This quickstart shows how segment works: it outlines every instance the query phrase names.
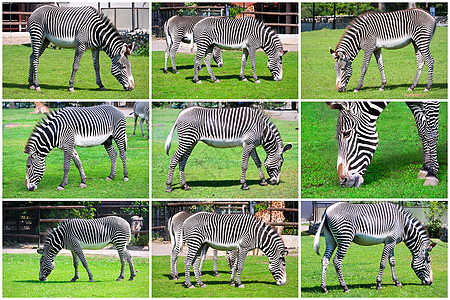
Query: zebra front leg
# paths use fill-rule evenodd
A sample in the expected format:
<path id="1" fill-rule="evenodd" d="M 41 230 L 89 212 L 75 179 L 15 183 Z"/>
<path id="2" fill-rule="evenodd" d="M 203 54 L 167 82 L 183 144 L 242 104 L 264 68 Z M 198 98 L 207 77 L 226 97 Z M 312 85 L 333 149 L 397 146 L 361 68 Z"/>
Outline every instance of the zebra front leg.
<path id="1" fill-rule="evenodd" d="M 381 76 L 381 86 L 379 89 L 379 91 L 384 91 L 386 83 L 387 83 L 384 71 L 384 67 L 382 59 L 381 49 L 379 49 L 374 51 L 375 58 L 377 62 L 378 66 Z"/>
<path id="2" fill-rule="evenodd" d="M 322 275 L 321 286 L 323 293 L 328 293 L 328 291 L 326 287 L 326 277 L 327 269 L 329 265 L 329 262 L 334 251 L 336 247 L 336 243 L 332 235 L 327 230 L 323 230 L 326 238 L 326 249 L 323 257 L 322 258 Z"/>
<path id="3" fill-rule="evenodd" d="M 204 288 L 207 286 L 201 280 L 201 271 L 200 266 L 201 268 L 201 262 L 203 259 L 203 252 L 205 255 L 204 257 L 206 258 L 206 253 L 208 249 L 209 248 L 207 244 L 203 244 L 198 251 L 195 257 L 193 265 L 194 273 L 196 278 L 196 282 L 200 287 Z"/>
<path id="4" fill-rule="evenodd" d="M 359 82 L 357 86 L 354 91 L 355 92 L 359 92 L 359 91 L 363 85 L 364 78 L 369 65 L 373 50 L 365 49 L 364 52 L 364 57 L 362 66 L 361 71 L 361 77 Z"/>
<path id="5" fill-rule="evenodd" d="M 57 190 L 64 190 L 64 187 L 67 185 L 68 181 L 68 174 L 70 169 L 72 157 L 73 154 L 75 149 L 73 144 L 69 143 L 65 146 L 63 146 L 64 158 L 64 165 L 63 170 L 64 168 L 64 174 L 63 179 L 61 183 L 57 188 Z"/>
<path id="6" fill-rule="evenodd" d="M 241 80 L 245 82 L 249 80 L 245 77 L 245 68 L 248 57 L 248 50 L 245 48 L 243 51 L 241 63 L 241 70 L 240 74 Z"/>
<path id="7" fill-rule="evenodd" d="M 413 42 L 414 49 L 415 51 L 417 68 L 415 77 L 413 82 L 411 86 L 408 90 L 409 91 L 413 91 L 414 89 L 417 85 L 425 62 L 424 58 L 420 52 L 415 42 Z"/>
<path id="8" fill-rule="evenodd" d="M 213 83 L 220 83 L 220 82 L 215 76 L 212 70 L 211 65 L 211 61 L 213 49 L 213 47 L 215 46 L 211 45 L 207 48 L 206 53 L 204 60 L 205 64 L 210 75 L 211 80 L 215 82 Z"/>
<path id="9" fill-rule="evenodd" d="M 261 186 L 266 186 L 268 185 L 264 177 L 264 174 L 262 170 L 262 164 L 259 158 L 255 147 L 250 154 L 256 165 L 258 169 L 259 174 L 261 182 L 260 183 Z"/>
<path id="10" fill-rule="evenodd" d="M 100 69 L 99 58 L 100 50 L 98 49 L 91 49 L 92 55 L 94 67 L 96 78 L 96 83 L 99 87 L 99 91 L 105 91 L 106 89 L 103 85 L 101 80 L 100 73 Z"/>
<path id="11" fill-rule="evenodd" d="M 89 280 L 89 282 L 94 282 L 92 273 L 91 272 L 89 269 L 88 265 L 81 247 L 80 245 L 77 245 L 75 249 L 73 250 L 79 258 L 82 263 L 83 266 L 86 270 L 88 274 Z"/>
<path id="12" fill-rule="evenodd" d="M 214 275 L 215 277 L 219 277 L 218 268 L 217 269 L 218 254 L 218 250 L 214 249 L 213 254 L 214 267 L 213 272 L 214 270 Z"/>
<path id="13" fill-rule="evenodd" d="M 199 45 L 197 45 L 197 53 L 194 59 L 194 74 L 193 81 L 198 84 L 201 84 L 201 80 L 199 80 L 198 76 L 198 72 L 201 67 L 202 59 L 204 53 L 205 52 L 200 50 Z"/>
<path id="14" fill-rule="evenodd" d="M 257 76 L 256 71 L 256 49 L 252 48 L 250 48 L 249 50 L 248 48 L 249 57 L 250 55 L 250 60 L 252 68 L 253 73 L 253 77 L 255 81 L 255 83 L 260 83 L 260 81 Z"/>
<path id="15" fill-rule="evenodd" d="M 349 290 L 347 286 L 343 277 L 342 268 L 342 262 L 350 245 L 350 242 L 346 243 L 338 244 L 338 247 L 333 262 L 334 263 L 336 272 L 341 286 L 342 287 L 344 292 L 349 292 Z M 353 240 L 353 235 L 349 236 L 347 236 L 349 242 Z"/>
<path id="16" fill-rule="evenodd" d="M 424 185 L 427 186 L 436 186 L 439 182 L 436 176 L 439 168 L 437 157 L 437 143 L 439 134 L 438 132 L 439 110 L 439 105 L 440 105 L 438 101 L 432 101 L 423 103 L 426 119 L 425 117 L 426 127 L 424 137 L 425 142 L 423 147 L 424 149 L 424 153 L 428 152 L 428 157 L 424 157 L 424 162 L 426 161 L 428 163 L 424 163 L 429 173 L 426 175 Z M 429 151 L 425 151 L 426 148 Z"/>
<path id="17" fill-rule="evenodd" d="M 243 267 L 248 250 L 243 249 L 239 249 L 238 251 L 236 269 L 237 267 L 236 274 L 236 284 L 238 288 L 244 288 L 244 286 L 241 281 L 240 276 L 241 278 L 241 273 L 243 269 Z"/>
<path id="18" fill-rule="evenodd" d="M 392 241 L 396 239 L 395 238 L 391 238 L 386 241 L 384 249 L 383 249 L 379 272 L 377 278 L 377 284 L 376 289 L 378 290 L 382 289 L 381 284 L 382 280 L 382 276 L 387 263 L 388 258 L 388 256 L 390 261 L 391 254 L 393 259 L 393 252 L 395 245 L 395 240 L 394 242 Z M 397 286 L 398 279 L 396 278 L 395 271 L 395 262 L 394 264 L 394 268 L 391 264 L 392 273 L 394 280 Z"/>
<path id="19" fill-rule="evenodd" d="M 134 266 L 133 262 L 132 257 L 125 245 L 124 252 L 124 254 L 129 266 L 130 270 L 130 276 L 129 281 L 135 280 L 134 279 L 135 276 L 136 278 L 136 272 L 135 274 Z"/>
<path id="20" fill-rule="evenodd" d="M 185 167 L 188 159 L 192 151 L 193 147 L 195 147 L 196 144 L 194 144 L 192 148 L 187 150 L 184 154 L 179 164 L 180 174 L 180 184 L 183 190 L 187 191 L 191 189 L 190 188 L 187 184 L 185 178 Z"/>
<path id="21" fill-rule="evenodd" d="M 389 255 L 389 263 L 391 267 L 392 276 L 394 283 L 397 287 L 402 287 L 402 285 L 398 279 L 397 274 L 396 276 L 395 265 L 394 250 L 393 248 Z"/>
<path id="22" fill-rule="evenodd" d="M 77 167 L 80 173 L 81 182 L 79 186 L 80 188 L 84 188 L 87 187 L 86 182 L 87 177 L 86 176 L 82 167 L 82 164 L 78 154 L 75 148 L 74 148 L 72 156 L 72 158 L 76 167 Z"/>
<path id="23" fill-rule="evenodd" d="M 193 264 L 197 259 L 200 255 L 201 251 L 201 246 L 195 245 L 188 245 L 188 252 L 186 256 L 185 263 L 185 285 L 189 288 L 194 288 L 194 287 L 191 282 L 190 277 L 190 268 L 192 264 L 194 268 L 194 274 L 196 269 L 196 268 Z M 197 268 L 197 272 L 198 272 L 198 266 Z M 197 274 L 195 274 L 197 279 Z"/>
<path id="24" fill-rule="evenodd" d="M 29 77 L 28 82 L 29 80 L 29 88 L 33 90 L 40 91 L 40 89 L 37 77 L 39 60 L 40 57 L 48 46 L 50 42 L 49 40 L 45 39 L 42 40 L 41 38 L 37 39 L 33 36 L 31 36 L 32 52 L 30 56 L 30 60 Z"/>
<path id="25" fill-rule="evenodd" d="M 79 68 L 80 61 L 85 50 L 84 46 L 80 44 L 78 44 L 76 48 L 76 50 L 74 60 L 72 73 L 71 77 L 69 81 L 69 89 L 67 89 L 71 92 L 74 92 L 74 88 L 73 86 L 74 82 L 74 78 L 76 73 Z"/>
<path id="26" fill-rule="evenodd" d="M 111 169 L 110 176 L 109 174 L 106 178 L 107 181 L 112 181 L 114 177 L 115 179 L 116 173 L 116 169 L 117 153 L 112 144 L 112 138 L 110 137 L 104 143 L 105 150 L 106 150 L 110 158 L 111 162 Z"/>
<path id="27" fill-rule="evenodd" d="M 78 270 L 78 258 L 76 253 L 72 250 L 71 253 L 72 253 L 73 261 L 73 265 L 75 270 L 75 274 L 73 278 L 72 277 L 71 282 L 75 282 L 79 277 Z"/>
<path id="28" fill-rule="evenodd" d="M 175 41 L 174 41 L 172 46 L 170 50 L 170 54 L 172 65 L 172 70 L 174 74 L 178 74 L 179 72 L 176 67 L 175 60 L 175 55 L 179 47 L 181 41 L 179 40 Z"/>
<path id="29" fill-rule="evenodd" d="M 249 190 L 249 188 L 246 182 L 245 176 L 246 178 L 246 172 L 248 168 L 248 162 L 250 154 L 253 150 L 254 148 L 247 144 L 244 144 L 243 149 L 243 153 L 241 165 L 241 169 L 242 169 L 241 173 L 241 177 L 240 182 L 242 186 L 241 189 L 245 190 Z"/>

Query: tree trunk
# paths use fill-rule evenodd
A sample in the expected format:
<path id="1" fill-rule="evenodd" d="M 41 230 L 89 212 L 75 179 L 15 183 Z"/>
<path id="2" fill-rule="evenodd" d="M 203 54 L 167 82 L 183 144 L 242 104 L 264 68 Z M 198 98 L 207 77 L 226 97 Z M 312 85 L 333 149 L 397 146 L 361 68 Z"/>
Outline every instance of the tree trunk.
<path id="1" fill-rule="evenodd" d="M 15 104 L 12 100 L 10 103 L 10 109 L 16 109 Z"/>
<path id="2" fill-rule="evenodd" d="M 50 111 L 48 107 L 43 104 L 43 102 L 32 102 L 35 104 L 35 108 L 33 112 L 29 112 L 34 114 L 45 113 L 49 113 Z"/>

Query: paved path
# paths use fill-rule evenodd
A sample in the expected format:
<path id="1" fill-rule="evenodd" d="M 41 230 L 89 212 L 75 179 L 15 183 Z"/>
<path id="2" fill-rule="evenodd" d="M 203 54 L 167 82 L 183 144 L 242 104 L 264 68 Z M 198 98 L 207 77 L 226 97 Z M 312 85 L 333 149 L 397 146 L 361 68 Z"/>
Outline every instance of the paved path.
<path id="1" fill-rule="evenodd" d="M 35 245 L 31 245 L 18 248 L 19 247 L 13 247 L 3 246 L 3 253 L 24 254 L 37 253 L 37 244 Z M 103 248 L 105 249 L 95 250 L 88 250 L 84 249 L 83 252 L 87 255 L 95 255 L 118 256 L 117 250 L 113 247 Z M 132 257 L 149 257 L 149 247 L 144 247 L 128 246 L 129 251 Z M 71 251 L 63 249 L 59 254 L 66 255 L 71 255 Z"/>

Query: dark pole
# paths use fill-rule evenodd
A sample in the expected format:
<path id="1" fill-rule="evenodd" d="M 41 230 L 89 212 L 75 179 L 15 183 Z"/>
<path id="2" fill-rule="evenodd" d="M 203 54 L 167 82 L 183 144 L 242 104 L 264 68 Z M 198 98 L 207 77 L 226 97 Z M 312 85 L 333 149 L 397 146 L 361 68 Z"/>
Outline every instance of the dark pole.
<path id="1" fill-rule="evenodd" d="M 312 31 L 316 30 L 315 29 L 315 4 L 313 1 L 313 16 Z"/>
<path id="2" fill-rule="evenodd" d="M 132 2 L 132 26 L 131 31 L 134 31 L 135 29 L 135 4 L 136 3 Z"/>
<path id="3" fill-rule="evenodd" d="M 356 3 L 356 15 L 359 16 L 359 3 Z"/>
<path id="4" fill-rule="evenodd" d="M 336 3 L 334 3 L 334 12 L 333 25 L 333 29 L 336 29 Z"/>

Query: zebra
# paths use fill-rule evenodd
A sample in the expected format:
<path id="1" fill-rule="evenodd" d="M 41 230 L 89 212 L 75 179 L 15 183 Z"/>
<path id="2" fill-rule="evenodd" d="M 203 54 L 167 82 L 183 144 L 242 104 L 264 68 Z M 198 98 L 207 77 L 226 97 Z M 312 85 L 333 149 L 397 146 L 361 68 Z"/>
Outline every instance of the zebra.
<path id="1" fill-rule="evenodd" d="M 119 276 L 116 280 L 121 281 L 124 277 L 125 260 L 127 261 L 130 269 L 130 282 L 136 275 L 134 269 L 132 258 L 126 246 L 131 238 L 131 232 L 130 227 L 127 221 L 117 216 L 110 216 L 96 219 L 72 219 L 64 221 L 47 236 L 43 249 L 38 248 L 37 252 L 42 255 L 40 261 L 39 281 L 46 281 L 55 266 L 55 257 L 62 248 L 72 251 L 73 265 L 76 273 L 70 282 L 74 282 L 79 278 L 78 273 L 78 257 L 89 275 L 89 282 L 93 282 L 93 275 L 90 271 L 82 249 L 101 249 L 111 243 L 116 247 L 120 258 L 121 266 L 121 272 Z"/>
<path id="2" fill-rule="evenodd" d="M 243 50 L 240 76 L 242 81 L 247 81 L 244 71 L 248 56 L 250 57 L 255 83 L 260 83 L 256 73 L 256 61 L 255 54 L 257 49 L 262 48 L 269 58 L 267 65 L 275 81 L 281 81 L 283 76 L 282 65 L 282 56 L 288 51 L 283 49 L 282 44 L 277 34 L 261 22 L 253 18 L 231 19 L 207 18 L 195 24 L 194 31 L 194 41 L 197 45 L 197 53 L 194 62 L 194 76 L 193 81 L 197 83 L 201 83 L 198 77 L 198 69 L 201 64 L 202 57 L 205 55 L 205 63 L 212 80 L 216 83 L 220 83 L 211 70 L 211 57 L 214 45 L 223 49 Z"/>
<path id="3" fill-rule="evenodd" d="M 64 176 L 62 181 L 56 190 L 63 190 L 68 182 L 68 175 L 72 158 L 75 165 L 79 170 L 81 179 L 80 188 L 86 187 L 86 176 L 83 170 L 81 161 L 74 146 L 88 147 L 100 145 L 104 145 L 105 149 L 109 155 L 111 162 L 111 174 L 105 179 L 111 181 L 116 175 L 116 165 L 117 153 L 112 145 L 114 139 L 118 147 L 123 165 L 124 175 L 124 181 L 129 181 L 126 163 L 126 151 L 127 141 L 125 116 L 116 108 L 109 105 L 100 105 L 102 106 L 84 107 L 67 107 L 60 110 L 50 113 L 47 117 L 37 124 L 30 137 L 25 148 L 24 152 L 28 154 L 28 158 L 26 164 L 26 186 L 29 191 L 33 191 L 37 189 L 38 184 L 42 178 L 45 171 L 45 161 L 47 156 L 52 149 L 56 147 L 62 149 L 64 153 Z"/>
<path id="4" fill-rule="evenodd" d="M 399 11 L 384 13 L 366 13 L 358 17 L 347 27 L 347 31 L 343 34 L 334 51 L 330 48 L 331 55 L 336 60 L 335 67 L 337 79 L 336 80 L 336 89 L 340 92 L 345 91 L 348 82 L 352 74 L 352 63 L 360 50 L 364 50 L 364 58 L 361 71 L 361 78 L 354 92 L 358 92 L 361 88 L 363 84 L 365 74 L 368 68 L 369 62 L 373 53 L 377 62 L 379 70 L 381 74 L 381 86 L 378 91 L 384 91 L 387 82 L 385 75 L 381 52 L 381 48 L 390 49 L 397 49 L 402 48 L 412 43 L 414 47 L 417 63 L 417 69 L 414 81 L 408 90 L 411 91 L 416 87 L 425 61 L 429 70 L 428 84 L 424 91 L 429 91 L 433 83 L 433 68 L 434 60 L 430 52 L 429 48 L 436 26 L 436 21 L 427 11 L 420 9 L 415 8 Z"/>
<path id="5" fill-rule="evenodd" d="M 171 192 L 172 177 L 176 166 L 179 162 L 181 187 L 185 190 L 190 190 L 185 179 L 184 169 L 188 158 L 198 141 L 202 141 L 207 145 L 218 148 L 243 147 L 243 154 L 241 166 L 242 170 L 240 182 L 244 191 L 249 189 L 245 179 L 249 157 L 252 157 L 257 167 L 261 181 L 260 185 L 267 185 L 263 172 L 261 168 L 262 164 L 255 148 L 261 144 L 268 155 L 264 163 L 270 179 L 269 183 L 273 185 L 279 183 L 284 153 L 292 148 L 291 142 L 284 146 L 279 132 L 274 123 L 260 110 L 246 107 L 227 109 L 191 107 L 181 111 L 165 142 L 165 149 L 168 156 L 174 129 L 178 127 L 179 146 L 170 161 L 166 192 Z"/>
<path id="6" fill-rule="evenodd" d="M 134 127 L 133 136 L 135 136 L 135 134 L 137 123 L 137 119 L 141 117 L 140 123 L 141 133 L 144 138 L 146 136 L 145 135 L 143 131 L 143 123 L 145 119 L 145 121 L 147 125 L 147 136 L 149 140 L 149 102 L 135 102 L 133 107 L 134 121 Z"/>
<path id="7" fill-rule="evenodd" d="M 168 59 L 170 54 L 172 65 L 172 69 L 175 74 L 179 73 L 176 67 L 175 62 L 175 55 L 178 49 L 181 42 L 187 43 L 191 43 L 191 51 L 193 47 L 193 29 L 196 23 L 205 18 L 201 16 L 183 16 L 175 15 L 165 22 L 164 27 L 164 31 L 166 39 L 165 64 L 164 73 L 168 75 Z M 223 66 L 222 54 L 222 50 L 218 47 L 214 47 L 212 55 L 215 62 L 216 62 L 219 68 Z M 201 65 L 200 68 L 201 71 Z"/>
<path id="8" fill-rule="evenodd" d="M 190 280 L 190 267 L 193 266 L 197 284 L 203 288 L 207 286 L 201 281 L 199 272 L 198 263 L 200 258 L 200 254 L 205 247 L 210 247 L 221 250 L 230 250 L 237 249 L 237 258 L 231 274 L 230 283 L 231 286 L 237 285 L 240 289 L 244 287 L 240 278 L 246 256 L 249 251 L 258 247 L 269 259 L 269 269 L 273 276 L 277 285 L 285 285 L 287 278 L 285 256 L 289 253 L 281 237 L 272 227 L 258 220 L 253 215 L 245 214 L 219 215 L 215 213 L 201 212 L 186 219 L 183 224 L 182 229 L 182 240 L 187 243 L 188 251 L 185 263 L 185 274 L 187 287 L 194 288 Z M 178 243 L 178 247 L 182 246 Z"/>
<path id="9" fill-rule="evenodd" d="M 179 243 L 183 244 L 182 237 L 182 227 L 183 223 L 186 219 L 195 214 L 181 211 L 171 217 L 168 221 L 168 229 L 171 241 L 172 246 L 171 259 L 171 272 L 172 280 L 178 280 L 179 278 L 177 267 L 177 259 L 183 245 L 178 246 Z M 231 271 L 236 259 L 237 250 L 231 251 L 226 251 L 226 259 Z M 214 276 L 218 277 L 219 275 L 217 266 L 218 254 L 218 250 L 214 249 L 213 252 L 214 270 Z M 199 271 L 201 275 L 203 262 L 205 261 L 207 252 L 209 247 L 205 247 L 202 252 L 202 257 L 200 263 Z"/>
<path id="10" fill-rule="evenodd" d="M 337 162 L 337 171 L 341 187 L 358 187 L 364 182 L 363 177 L 378 145 L 378 134 L 376 128 L 376 123 L 379 116 L 388 104 L 388 102 L 328 102 L 327 104 L 332 108 L 340 110 L 337 125 L 338 157 Z M 416 122 L 418 133 L 422 140 L 424 156 L 424 162 L 418 174 L 418 179 L 425 179 L 424 186 L 436 186 L 439 182 L 436 176 L 439 168 L 437 157 L 438 123 L 439 111 L 439 101 L 428 101 L 426 102 L 405 102 L 412 112 Z"/>
<path id="11" fill-rule="evenodd" d="M 136 232 L 134 235 L 135 239 L 136 241 L 139 235 L 139 231 L 142 229 L 144 220 L 142 216 L 139 216 L 135 215 L 131 217 L 131 225 L 130 227 L 132 232 Z"/>
<path id="12" fill-rule="evenodd" d="M 124 41 L 110 20 L 105 16 L 92 7 L 61 7 L 50 5 L 46 5 L 40 7 L 34 11 L 28 19 L 27 30 L 30 34 L 32 51 L 30 58 L 29 80 L 30 89 L 40 91 L 40 87 L 37 78 L 39 58 L 50 43 L 63 48 L 76 48 L 75 55 L 71 77 L 69 81 L 69 91 L 74 93 L 74 78 L 79 66 L 81 58 L 84 52 L 89 49 L 92 51 L 92 55 L 96 77 L 96 82 L 102 92 L 106 90 L 100 78 L 100 67 L 99 60 L 100 50 L 104 50 L 110 58 L 112 62 L 111 73 L 122 84 L 124 89 L 128 91 L 132 90 L 135 86 L 134 79 L 131 72 L 131 64 L 128 58 L 132 51 Z"/>
<path id="13" fill-rule="evenodd" d="M 385 243 L 378 274 L 376 290 L 381 288 L 382 275 L 388 259 L 391 267 L 393 280 L 396 286 L 402 286 L 396 275 L 395 269 L 394 246 L 403 241 L 410 251 L 413 257 L 411 267 L 424 285 L 432 285 L 433 277 L 429 252 L 435 247 L 436 243 L 431 243 L 425 228 L 410 212 L 391 203 L 385 202 L 373 204 L 354 204 L 339 202 L 328 207 L 322 215 L 322 219 L 314 240 L 314 249 L 319 256 L 319 245 L 320 234 L 323 227 L 326 241 L 326 249 L 322 261 L 322 280 L 321 287 L 324 293 L 328 293 L 326 286 L 326 273 L 330 258 L 337 246 L 337 251 L 333 261 L 336 269 L 337 275 L 344 292 L 350 292 L 344 280 L 341 267 L 344 258 L 352 241 L 357 244 L 367 246 Z"/>

